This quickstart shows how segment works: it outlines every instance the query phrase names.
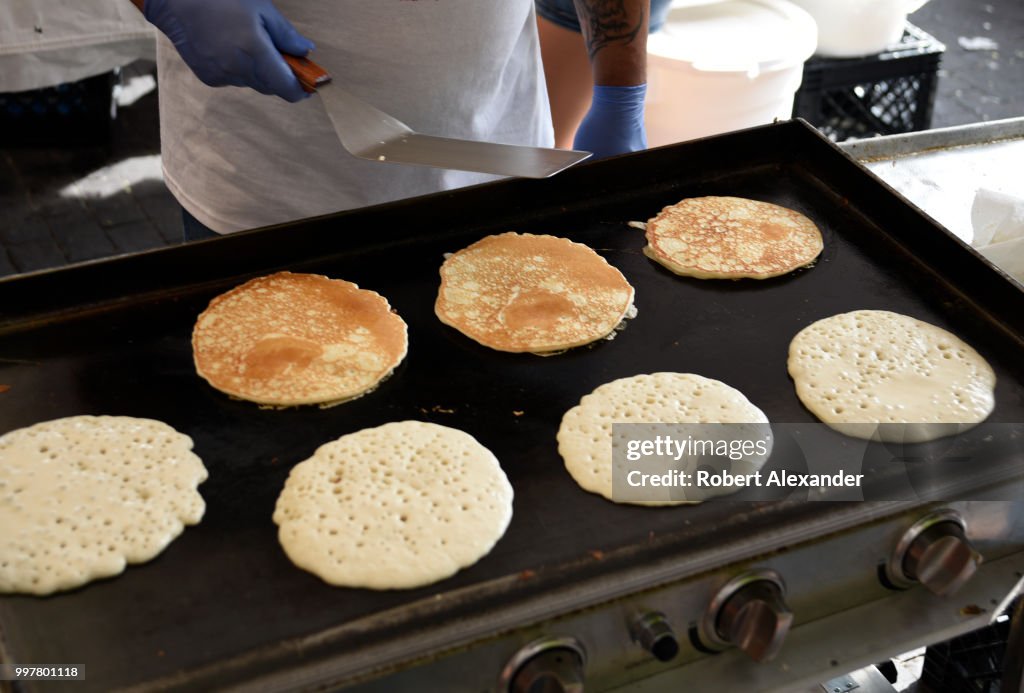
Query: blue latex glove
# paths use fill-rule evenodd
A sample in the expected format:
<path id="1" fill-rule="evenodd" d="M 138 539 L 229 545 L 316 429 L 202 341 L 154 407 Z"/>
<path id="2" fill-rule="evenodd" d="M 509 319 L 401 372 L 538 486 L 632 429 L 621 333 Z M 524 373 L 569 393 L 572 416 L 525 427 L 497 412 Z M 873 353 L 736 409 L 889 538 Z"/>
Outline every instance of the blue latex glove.
<path id="1" fill-rule="evenodd" d="M 183 59 L 201 81 L 210 86 L 247 86 L 267 95 L 276 95 L 288 101 L 295 102 L 308 97 L 279 52 L 303 57 L 314 47 L 312 42 L 300 34 L 269 0 L 146 0 L 144 5 L 145 18 L 169 37 Z"/>
<path id="2" fill-rule="evenodd" d="M 644 103 L 646 92 L 646 84 L 632 86 L 594 86 L 591 108 L 578 128 L 574 141 L 574 149 L 593 152 L 596 158 L 646 149 L 647 143 L 644 122 Z"/>

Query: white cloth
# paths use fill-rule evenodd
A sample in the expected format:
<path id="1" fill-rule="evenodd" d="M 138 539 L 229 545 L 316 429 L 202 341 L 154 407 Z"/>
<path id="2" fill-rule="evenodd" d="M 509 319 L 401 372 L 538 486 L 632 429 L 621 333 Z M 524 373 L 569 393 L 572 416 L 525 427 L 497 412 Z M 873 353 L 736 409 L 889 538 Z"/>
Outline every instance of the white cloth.
<path id="1" fill-rule="evenodd" d="M 977 191 L 971 210 L 971 217 L 974 230 L 974 239 L 972 243 L 984 256 L 1022 284 L 1024 284 L 1024 198 L 980 187 Z"/>
<path id="2" fill-rule="evenodd" d="M 128 0 L 1 0 L 0 5 L 0 92 L 15 92 L 52 86 L 62 83 L 75 81 L 106 72 L 140 58 L 153 58 L 155 31 Z"/>
<path id="3" fill-rule="evenodd" d="M 536 33 L 533 0 L 278 0 L 277 6 L 317 47 L 312 57 L 326 67 L 339 85 L 424 134 L 551 147 L 553 138 Z M 247 89 L 205 87 L 192 74 L 163 35 L 158 45 L 162 153 L 166 184 L 185 208 L 200 221 L 221 234 L 483 182 L 491 176 L 356 159 L 343 149 L 318 97 L 294 105 Z"/>

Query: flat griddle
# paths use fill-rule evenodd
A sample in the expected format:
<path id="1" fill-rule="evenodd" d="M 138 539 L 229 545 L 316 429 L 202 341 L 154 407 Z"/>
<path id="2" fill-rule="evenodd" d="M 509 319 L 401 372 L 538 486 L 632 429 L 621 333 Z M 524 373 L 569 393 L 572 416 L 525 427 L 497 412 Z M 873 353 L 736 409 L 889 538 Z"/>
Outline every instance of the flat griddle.
<path id="1" fill-rule="evenodd" d="M 697 373 L 738 387 L 775 422 L 812 423 L 785 370 L 791 336 L 816 319 L 855 309 L 887 309 L 917 317 L 957 333 L 987 358 L 999 376 L 994 422 L 1024 422 L 1024 293 L 978 256 L 801 121 L 792 121 L 584 165 L 546 181 L 512 180 L 298 222 L 184 246 L 0 280 L 0 385 L 0 432 L 71 414 L 110 414 L 157 418 L 192 436 L 211 476 L 201 487 L 207 515 L 154 560 L 113 578 L 50 597 L 0 597 L 0 654 L 11 663 L 84 663 L 88 679 L 73 685 L 81 691 L 162 685 L 196 690 L 248 681 L 261 672 L 304 666 L 326 656 L 355 658 L 376 645 L 422 633 L 423 657 L 439 649 L 429 636 L 494 614 L 494 629 L 540 617 L 528 607 L 547 594 L 577 592 L 663 562 L 794 526 L 809 536 L 843 528 L 864 515 L 864 503 L 728 502 L 660 509 L 618 506 L 580 490 L 565 471 L 554 442 L 561 415 L 595 387 L 616 378 L 665 370 Z M 323 443 L 365 427 L 408 418 L 465 429 L 497 454 L 516 491 L 512 526 L 491 554 L 469 569 L 431 587 L 394 593 L 332 588 L 291 565 L 277 543 L 272 507 L 290 469 Z M 193 371 L 190 342 L 192 324 L 211 298 L 246 279 L 282 269 L 323 273 L 381 292 L 410 326 L 408 359 L 374 393 L 335 408 L 268 411 L 214 392 Z M 635 288 L 639 315 L 613 340 L 548 358 L 493 352 L 441 324 L 432 314 L 442 256 L 489 234 L 511 230 L 559 235 L 590 245 L 622 271 Z M 739 195 L 788 206 L 810 216 L 824 232 L 825 251 L 814 267 L 766 281 L 703 281 L 677 277 L 643 256 L 644 235 L 626 222 L 648 219 L 669 203 L 697 195 Z M 23 686 L 43 690 L 61 685 L 41 682 Z"/>

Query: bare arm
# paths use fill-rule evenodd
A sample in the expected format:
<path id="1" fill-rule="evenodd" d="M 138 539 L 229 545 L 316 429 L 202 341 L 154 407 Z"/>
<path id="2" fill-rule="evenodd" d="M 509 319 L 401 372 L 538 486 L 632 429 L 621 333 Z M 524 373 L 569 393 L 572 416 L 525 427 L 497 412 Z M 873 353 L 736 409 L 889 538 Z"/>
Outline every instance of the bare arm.
<path id="1" fill-rule="evenodd" d="M 143 11 L 144 7 L 144 1 L 146 0 L 131 0 L 132 3 L 141 11 Z"/>
<path id="2" fill-rule="evenodd" d="M 651 0 L 574 0 L 575 5 L 591 62 L 595 85 L 610 86 L 631 86 L 646 83 L 646 48 Z"/>

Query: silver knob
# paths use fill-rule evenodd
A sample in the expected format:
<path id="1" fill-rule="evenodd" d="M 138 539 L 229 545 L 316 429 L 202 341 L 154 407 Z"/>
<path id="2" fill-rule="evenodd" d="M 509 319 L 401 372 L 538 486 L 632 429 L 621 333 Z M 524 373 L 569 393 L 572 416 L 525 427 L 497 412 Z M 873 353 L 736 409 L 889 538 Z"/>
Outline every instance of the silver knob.
<path id="1" fill-rule="evenodd" d="M 699 632 L 706 644 L 719 647 L 731 645 L 740 649 L 757 662 L 767 662 L 777 655 L 792 624 L 793 616 L 784 599 L 784 585 L 779 575 L 773 571 L 759 571 L 738 576 L 725 585 L 713 599 L 706 613 Z"/>
<path id="2" fill-rule="evenodd" d="M 574 638 L 544 638 L 528 645 L 517 652 L 508 663 L 502 673 L 499 690 L 515 693 L 584 693 L 584 674 L 585 654 L 580 644 Z"/>
<path id="3" fill-rule="evenodd" d="M 679 653 L 679 645 L 676 637 L 664 614 L 657 612 L 648 612 L 637 618 L 632 625 L 631 632 L 633 639 L 658 660 L 664 662 L 671 661 Z"/>
<path id="4" fill-rule="evenodd" d="M 937 596 L 948 596 L 954 594 L 973 576 L 983 559 L 966 537 L 964 520 L 953 510 L 941 510 L 926 516 L 913 525 L 900 540 L 887 567 L 887 572 L 891 582 L 899 587 L 920 583 Z"/>

